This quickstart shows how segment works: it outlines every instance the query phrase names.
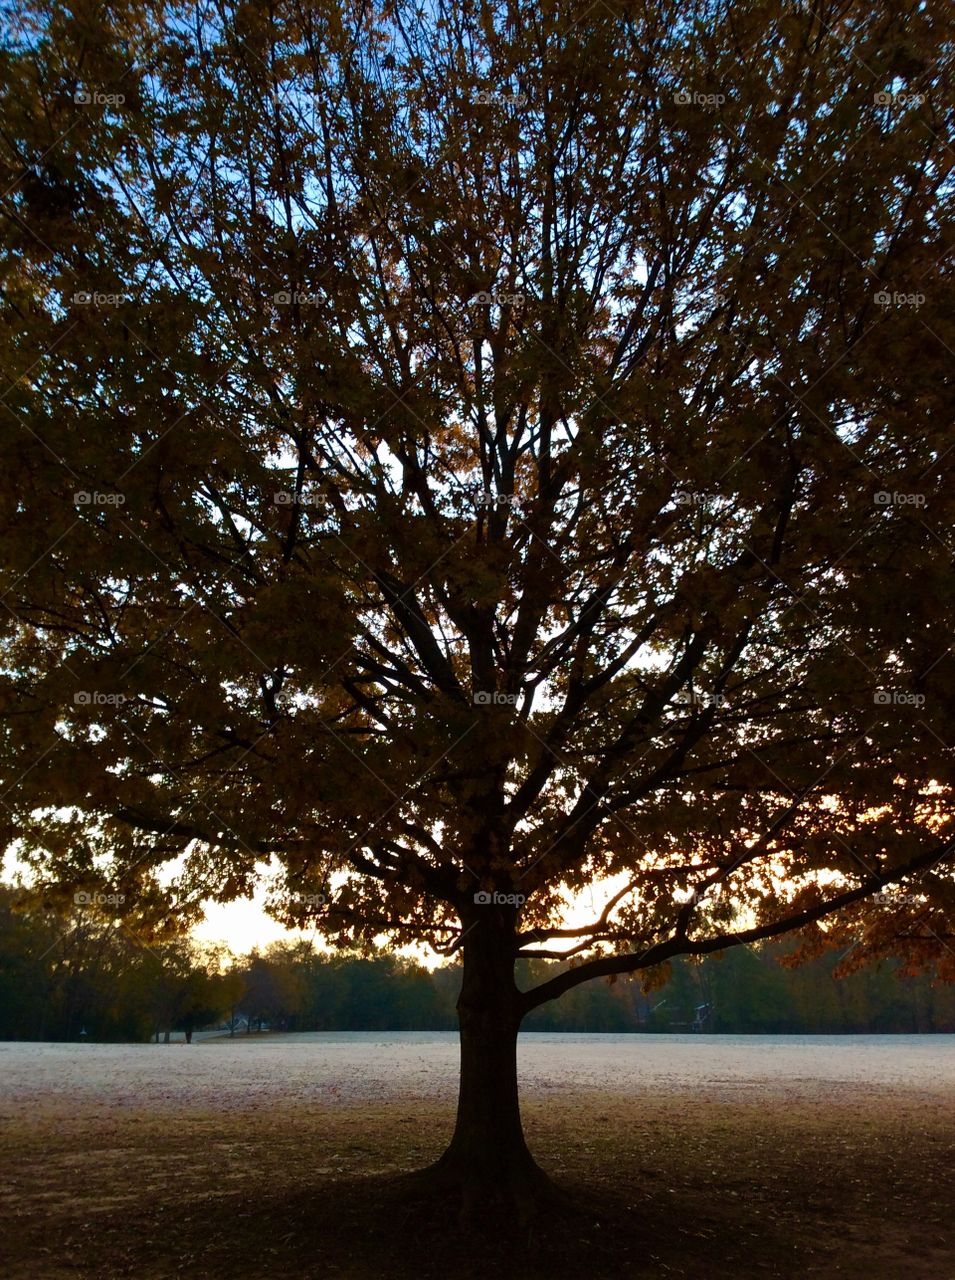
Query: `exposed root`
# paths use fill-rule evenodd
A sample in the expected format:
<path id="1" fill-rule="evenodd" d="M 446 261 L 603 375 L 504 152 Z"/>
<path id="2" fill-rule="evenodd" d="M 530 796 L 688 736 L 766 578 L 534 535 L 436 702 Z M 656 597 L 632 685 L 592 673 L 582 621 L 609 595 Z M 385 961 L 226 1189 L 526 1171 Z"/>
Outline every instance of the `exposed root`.
<path id="1" fill-rule="evenodd" d="M 532 1233 L 536 1226 L 557 1216 L 563 1218 L 586 1212 L 533 1161 L 529 1153 L 497 1168 L 490 1168 L 466 1161 L 451 1148 L 437 1162 L 422 1170 L 403 1176 L 400 1182 L 409 1199 L 433 1205 L 442 1213 L 456 1212 L 460 1229 L 467 1231 L 486 1230 L 505 1231 L 514 1229 L 521 1233 Z"/>

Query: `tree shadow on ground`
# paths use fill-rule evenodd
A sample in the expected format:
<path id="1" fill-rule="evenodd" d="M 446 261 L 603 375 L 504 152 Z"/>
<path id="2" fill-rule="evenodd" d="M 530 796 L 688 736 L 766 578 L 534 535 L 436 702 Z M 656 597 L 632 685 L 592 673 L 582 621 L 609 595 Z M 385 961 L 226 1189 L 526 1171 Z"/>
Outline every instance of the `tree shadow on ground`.
<path id="1" fill-rule="evenodd" d="M 209 1280 L 275 1280 L 335 1277 L 344 1280 L 486 1280 L 559 1280 L 678 1277 L 735 1280 L 761 1276 L 932 1280 L 955 1273 L 950 1170 L 955 1141 L 949 1108 L 938 1098 L 871 1090 L 858 1097 L 772 1101 L 572 1095 L 532 1101 L 526 1109 L 531 1147 L 543 1167 L 572 1200 L 576 1210 L 551 1209 L 524 1226 L 500 1210 L 465 1229 L 451 1196 L 425 1196 L 409 1171 L 438 1157 L 452 1125 L 448 1106 L 428 1103 L 202 1112 L 75 1109 L 10 1116 L 2 1146 L 6 1222 L 0 1235 L 4 1280 L 158 1280 L 187 1275 Z"/>

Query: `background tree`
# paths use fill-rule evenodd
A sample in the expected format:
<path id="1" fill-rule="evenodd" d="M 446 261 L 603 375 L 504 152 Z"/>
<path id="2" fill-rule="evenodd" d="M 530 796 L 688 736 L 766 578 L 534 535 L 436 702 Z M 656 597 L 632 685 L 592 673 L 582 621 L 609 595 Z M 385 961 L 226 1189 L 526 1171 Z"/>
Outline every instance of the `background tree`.
<path id="1" fill-rule="evenodd" d="M 253 950 L 242 971 L 244 992 L 237 1007 L 246 1017 L 247 1030 L 251 1032 L 254 1023 L 260 1032 L 265 1024 L 269 1030 L 289 1030 L 302 1003 L 302 992 L 298 972 L 279 954 L 274 954 L 262 956 Z"/>
<path id="2" fill-rule="evenodd" d="M 187 1043 L 191 1043 L 194 1032 L 218 1021 L 229 1007 L 230 988 L 222 976 L 203 967 L 196 967 L 190 973 L 185 984 L 176 1013 L 174 1025 L 177 1030 L 183 1031 Z"/>
<path id="3" fill-rule="evenodd" d="M 15 911 L 18 896 L 13 888 L 0 885 L 0 1039 L 51 1039 L 47 1030 L 50 998 L 48 974 L 40 961 L 48 956 L 57 937 L 48 920 L 36 912 L 26 915 Z"/>
<path id="4" fill-rule="evenodd" d="M 164 1034 L 167 1043 L 173 1029 L 191 1032 L 218 1020 L 229 1008 L 234 978 L 222 969 L 222 957 L 215 951 L 204 951 L 185 938 L 156 945 L 144 945 L 115 913 L 115 905 L 80 902 L 66 912 L 54 910 L 22 889 L 0 885 L 0 1039 L 71 1040 L 82 1036 L 90 1041 L 142 1040 Z"/>
<path id="5" fill-rule="evenodd" d="M 173 1030 L 184 1031 L 187 1042 L 191 1042 L 193 1032 L 215 1022 L 226 1015 L 236 998 L 236 983 L 222 973 L 223 957 L 217 950 L 204 951 L 187 938 L 178 938 L 141 948 L 139 969 L 147 991 L 152 1022 L 157 1042 L 161 1033 L 168 1044 Z"/>
<path id="6" fill-rule="evenodd" d="M 319 952 L 309 943 L 270 947 L 265 956 L 243 957 L 223 969 L 222 958 L 195 950 L 179 981 L 179 999 L 168 1014 L 170 964 L 156 958 L 182 954 L 179 945 L 141 947 L 123 930 L 99 923 L 110 961 L 104 964 L 103 949 L 87 946 L 92 921 L 64 920 L 32 902 L 28 893 L 0 885 L 0 1040 L 69 1040 L 85 1031 L 87 1040 L 147 1040 L 171 1027 L 185 1031 L 207 1024 L 230 1027 L 229 1014 L 245 992 L 244 972 L 253 965 L 283 969 L 300 1000 L 289 1025 L 298 1031 L 441 1031 L 453 1028 L 462 975 L 459 961 L 429 971 L 402 957 Z M 654 990 L 643 992 L 638 978 L 578 985 L 562 999 L 538 1007 L 523 1021 L 524 1030 L 538 1032 L 686 1032 L 702 999 L 710 1001 L 714 1012 L 705 1030 L 730 1033 L 955 1032 L 955 986 L 931 981 L 930 975 L 905 976 L 894 961 L 847 972 L 850 958 L 830 951 L 814 960 L 800 962 L 790 940 L 736 948 L 723 955 L 676 959 L 654 976 Z M 541 984 L 561 971 L 561 962 L 523 957 L 515 968 L 520 988 Z M 65 1000 L 64 977 L 80 972 L 80 1002 Z M 70 969 L 63 965 L 62 952 L 79 951 Z"/>
<path id="7" fill-rule="evenodd" d="M 54 4 L 34 0 L 3 55 L 4 304 L 0 350 L 9 381 L 3 430 L 4 786 L 21 852 L 47 894 L 94 882 L 123 893 L 140 930 L 185 928 L 204 898 L 247 894 L 267 856 L 282 866 L 284 919 L 316 922 L 337 945 L 422 941 L 463 955 L 460 1100 L 454 1139 L 433 1177 L 477 1200 L 493 1189 L 525 1204 L 547 1189 L 520 1130 L 516 1033 L 526 1013 L 595 976 L 628 973 L 840 917 L 861 957 L 892 951 L 951 976 L 952 483 L 951 306 L 951 26 L 942 3 L 672 4 L 544 6 L 440 0 L 433 8 L 231 3 L 203 12 L 175 3 Z M 565 924 L 567 896 L 607 878 L 613 895 L 588 928 Z M 525 991 L 515 984 L 515 960 L 534 953 L 574 957 L 572 966 Z"/>

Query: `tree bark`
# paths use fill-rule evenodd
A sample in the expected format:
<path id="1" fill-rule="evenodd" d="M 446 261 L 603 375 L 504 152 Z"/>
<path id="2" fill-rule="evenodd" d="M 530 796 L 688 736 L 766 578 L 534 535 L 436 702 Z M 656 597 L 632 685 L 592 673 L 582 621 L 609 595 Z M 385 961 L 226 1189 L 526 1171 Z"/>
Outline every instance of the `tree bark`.
<path id="1" fill-rule="evenodd" d="M 464 962 L 462 988 L 457 1007 L 460 1038 L 460 1071 L 458 1105 L 454 1132 L 448 1150 L 425 1175 L 436 1179 L 443 1189 L 459 1192 L 462 1215 L 468 1219 L 502 1211 L 522 1222 L 533 1216 L 540 1204 L 558 1199 L 560 1194 L 534 1160 L 525 1141 L 520 1112 L 517 1070 L 517 1038 L 521 1020 L 520 995 L 514 979 L 514 928 L 508 912 L 485 906 L 465 927 L 468 931 L 463 947 Z"/>

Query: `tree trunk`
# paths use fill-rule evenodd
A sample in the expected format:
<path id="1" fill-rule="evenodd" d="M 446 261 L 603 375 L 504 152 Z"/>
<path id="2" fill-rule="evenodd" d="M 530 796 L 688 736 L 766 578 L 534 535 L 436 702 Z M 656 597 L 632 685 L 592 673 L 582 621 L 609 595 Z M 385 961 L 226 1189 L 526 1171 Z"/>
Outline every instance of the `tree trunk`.
<path id="1" fill-rule="evenodd" d="M 462 1214 L 468 1219 L 502 1211 L 522 1222 L 533 1216 L 540 1203 L 558 1198 L 559 1193 L 533 1159 L 525 1142 L 520 1113 L 517 1072 L 517 1039 L 521 1018 L 519 993 L 514 980 L 514 928 L 510 913 L 487 905 L 464 927 L 469 930 L 464 946 L 464 971 L 458 1010 L 461 1053 L 458 1106 L 454 1133 L 447 1151 L 424 1176 L 434 1178 L 444 1190 L 460 1192 Z"/>

